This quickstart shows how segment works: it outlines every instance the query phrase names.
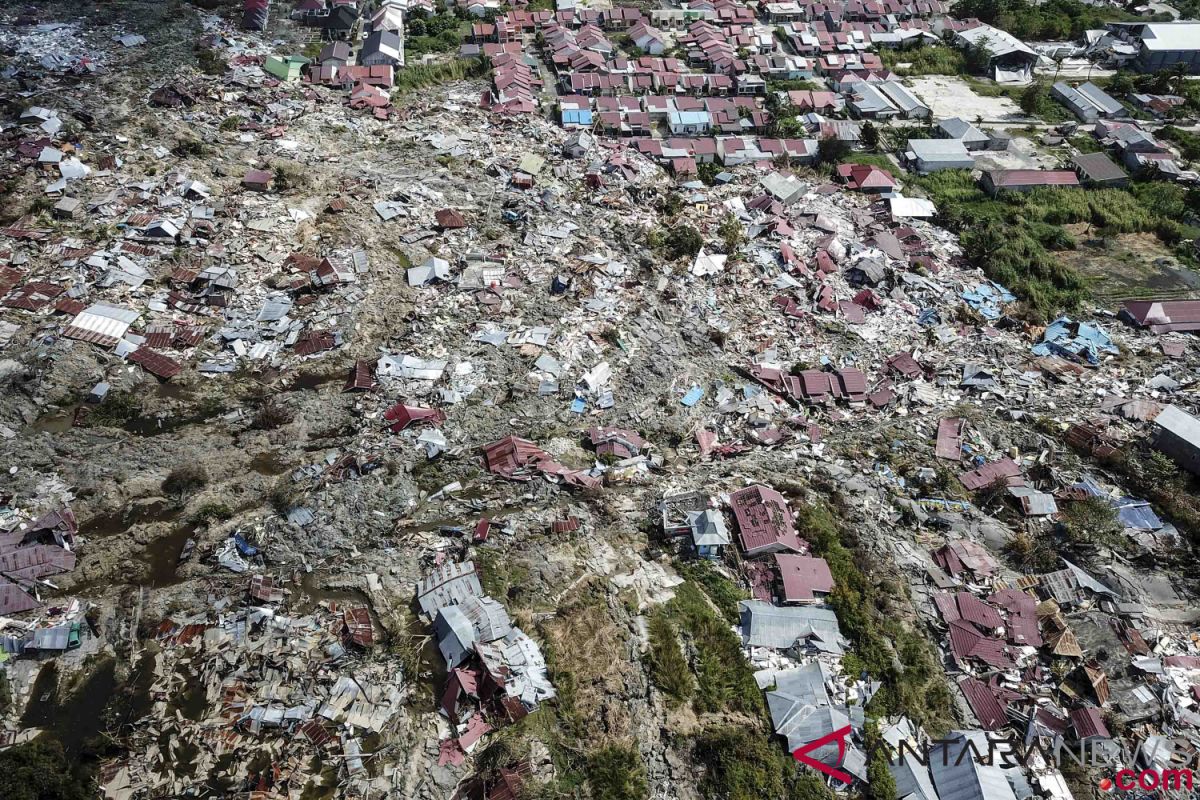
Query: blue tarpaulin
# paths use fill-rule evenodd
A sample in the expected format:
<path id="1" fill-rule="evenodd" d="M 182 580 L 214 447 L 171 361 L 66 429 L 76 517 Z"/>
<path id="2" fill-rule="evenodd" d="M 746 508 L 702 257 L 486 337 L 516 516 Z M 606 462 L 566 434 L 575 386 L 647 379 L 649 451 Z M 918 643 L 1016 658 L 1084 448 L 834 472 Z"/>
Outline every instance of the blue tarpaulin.
<path id="1" fill-rule="evenodd" d="M 1106 332 L 1090 323 L 1074 322 L 1066 317 L 1059 317 L 1047 327 L 1042 342 L 1032 348 L 1033 354 L 1042 356 L 1056 355 L 1077 361 L 1085 361 L 1089 364 L 1097 365 L 1102 354 L 1118 355 L 1119 351 Z"/>
<path id="2" fill-rule="evenodd" d="M 259 551 L 255 546 L 251 545 L 239 534 L 234 534 L 232 538 L 238 550 L 243 556 L 250 557 L 257 555 Z"/>
<path id="3" fill-rule="evenodd" d="M 703 389 L 698 386 L 693 386 L 683 397 L 681 401 L 686 407 L 694 407 L 704 395 Z"/>
<path id="4" fill-rule="evenodd" d="M 999 319 L 1002 315 L 1004 305 L 1015 302 L 1016 297 L 1008 290 L 1002 286 L 993 282 L 985 282 L 962 292 L 961 297 L 972 308 L 978 312 L 985 318 L 991 320 Z"/>

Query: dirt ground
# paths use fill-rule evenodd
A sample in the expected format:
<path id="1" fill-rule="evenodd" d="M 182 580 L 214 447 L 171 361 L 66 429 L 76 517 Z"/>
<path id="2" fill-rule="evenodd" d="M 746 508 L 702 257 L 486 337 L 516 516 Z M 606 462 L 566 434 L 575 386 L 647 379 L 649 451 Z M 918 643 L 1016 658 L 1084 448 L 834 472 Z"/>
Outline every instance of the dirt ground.
<path id="1" fill-rule="evenodd" d="M 1087 276 L 1098 300 L 1105 304 L 1124 299 L 1153 298 L 1200 298 L 1200 274 L 1180 264 L 1154 234 L 1146 233 L 1101 237 L 1089 233 L 1087 224 L 1065 226 L 1080 244 L 1075 250 L 1062 251 L 1057 254 L 1062 261 Z"/>
<path id="2" fill-rule="evenodd" d="M 978 94 L 962 79 L 950 76 L 925 76 L 906 79 L 916 95 L 931 108 L 934 119 L 958 117 L 974 122 L 980 116 L 984 122 L 1008 122 L 1016 118 L 1024 118 L 1024 114 L 1014 102 L 1006 97 L 985 97 Z"/>

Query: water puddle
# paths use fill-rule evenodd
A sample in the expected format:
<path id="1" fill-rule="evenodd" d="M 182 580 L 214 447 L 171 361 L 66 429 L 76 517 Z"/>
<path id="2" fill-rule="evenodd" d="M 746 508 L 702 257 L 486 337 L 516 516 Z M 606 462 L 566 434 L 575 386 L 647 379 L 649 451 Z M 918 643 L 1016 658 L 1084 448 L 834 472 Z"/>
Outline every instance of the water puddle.
<path id="1" fill-rule="evenodd" d="M 251 470 L 259 474 L 269 476 L 277 476 L 282 474 L 288 470 L 287 464 L 282 460 L 281 455 L 278 451 L 268 451 L 257 455 L 250 461 L 249 466 Z"/>
<path id="2" fill-rule="evenodd" d="M 116 686 L 115 661 L 110 658 L 100 663 L 73 692 L 60 684 L 58 666 L 55 662 L 48 662 L 40 671 L 35 681 L 30 700 L 21 721 L 21 727 L 39 727 L 60 742 L 69 760 L 78 757 L 87 743 L 101 732 L 104 726 L 103 713 Z"/>

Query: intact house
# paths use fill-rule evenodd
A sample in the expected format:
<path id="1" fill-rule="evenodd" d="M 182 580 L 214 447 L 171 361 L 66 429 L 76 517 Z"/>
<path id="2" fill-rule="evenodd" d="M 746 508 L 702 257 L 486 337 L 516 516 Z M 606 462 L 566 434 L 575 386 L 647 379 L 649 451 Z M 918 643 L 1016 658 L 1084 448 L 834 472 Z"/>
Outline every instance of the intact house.
<path id="1" fill-rule="evenodd" d="M 395 67 L 404 66 L 404 43 L 400 33 L 396 31 L 381 30 L 373 33 L 365 40 L 359 54 L 359 64 L 363 66 L 389 65 Z"/>
<path id="2" fill-rule="evenodd" d="M 974 158 L 961 141 L 948 139 L 909 139 L 904 157 L 909 168 L 920 174 L 927 174 L 938 171 L 952 169 L 972 169 L 974 165 Z"/>
<path id="3" fill-rule="evenodd" d="M 959 117 L 954 117 L 937 122 L 936 128 L 943 138 L 961 141 L 968 151 L 987 150 L 992 137 L 969 122 Z"/>
<path id="4" fill-rule="evenodd" d="M 1152 441 L 1154 447 L 1170 457 L 1182 467 L 1195 475 L 1200 475 L 1200 420 L 1174 405 L 1169 405 L 1160 412 L 1153 422 L 1154 426 Z"/>
<path id="5" fill-rule="evenodd" d="M 673 110 L 668 113 L 668 124 L 670 131 L 673 135 L 690 135 L 707 133 L 711 128 L 711 115 L 706 111 L 683 111 Z"/>
<path id="6" fill-rule="evenodd" d="M 265 59 L 263 69 L 270 74 L 283 80 L 295 80 L 300 78 L 306 65 L 310 63 L 308 59 L 301 56 L 288 56 L 280 57 L 272 55 Z"/>
<path id="7" fill-rule="evenodd" d="M 1079 154 L 1073 160 L 1074 169 L 1082 184 L 1086 186 L 1106 188 L 1117 188 L 1129 185 L 1129 175 L 1106 154 L 1102 152 Z"/>
<path id="8" fill-rule="evenodd" d="M 778 553 L 776 558 L 780 579 L 779 589 L 781 602 L 788 604 L 815 604 L 823 601 L 833 589 L 834 581 L 827 562 L 822 558 L 806 555 Z"/>
<path id="9" fill-rule="evenodd" d="M 1115 118 L 1128 116 L 1125 107 L 1119 102 L 1090 81 L 1073 88 L 1065 82 L 1059 81 L 1053 85 L 1051 92 L 1053 96 L 1066 106 L 1081 122 L 1093 122 L 1101 118 Z"/>
<path id="10" fill-rule="evenodd" d="M 980 179 L 981 187 L 990 195 L 995 196 L 1003 191 L 1025 192 L 1040 188 L 1079 187 L 1079 181 L 1075 172 L 1068 170 L 999 169 L 985 171 Z"/>

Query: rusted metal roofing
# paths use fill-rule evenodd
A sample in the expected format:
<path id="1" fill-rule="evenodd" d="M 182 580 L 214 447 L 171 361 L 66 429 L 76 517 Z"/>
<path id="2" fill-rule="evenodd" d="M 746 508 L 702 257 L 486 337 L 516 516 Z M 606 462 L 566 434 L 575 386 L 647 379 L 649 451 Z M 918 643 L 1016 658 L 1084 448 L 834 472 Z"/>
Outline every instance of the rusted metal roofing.
<path id="1" fill-rule="evenodd" d="M 755 485 L 735 492 L 729 497 L 738 524 L 740 541 L 747 555 L 785 550 L 801 553 L 808 551 L 796 534 L 790 510 L 784 498 L 776 490 L 760 485 Z"/>
<path id="2" fill-rule="evenodd" d="M 333 332 L 327 331 L 315 331 L 310 331 L 296 342 L 294 349 L 298 355 L 305 356 L 332 349 L 337 346 L 336 338 Z"/>
<path id="3" fill-rule="evenodd" d="M 425 421 L 435 425 L 445 421 L 445 414 L 438 410 L 398 403 L 385 411 L 383 417 L 390 425 L 388 426 L 393 433 L 397 433 L 403 430 L 415 422 Z"/>
<path id="4" fill-rule="evenodd" d="M 1003 621 L 997 610 L 967 591 L 961 590 L 955 596 L 962 619 L 980 626 L 985 629 L 990 630 L 1002 627 Z"/>
<path id="5" fill-rule="evenodd" d="M 885 362 L 886 368 L 904 377 L 911 378 L 917 378 L 921 376 L 922 372 L 921 368 L 917 361 L 913 358 L 912 354 L 907 352 L 899 352 L 888 358 Z"/>
<path id="6" fill-rule="evenodd" d="M 941 592 L 932 596 L 936 607 L 943 618 L 948 623 L 962 619 L 954 595 L 946 592 Z"/>
<path id="7" fill-rule="evenodd" d="M 363 647 L 372 647 L 375 642 L 374 632 L 369 611 L 366 607 L 356 606 L 343 610 L 343 621 L 350 639 L 353 643 Z"/>
<path id="8" fill-rule="evenodd" d="M 788 602 L 812 602 L 818 599 L 818 595 L 828 594 L 834 588 L 834 581 L 827 562 L 822 558 L 805 555 L 778 553 L 776 559 L 783 587 L 783 601 Z"/>
<path id="9" fill-rule="evenodd" d="M 575 517 L 571 516 L 563 519 L 554 520 L 551 525 L 552 532 L 561 534 L 572 532 L 579 529 L 580 525 L 580 521 Z"/>
<path id="10" fill-rule="evenodd" d="M 959 680 L 959 686 L 972 710 L 985 730 L 998 730 L 1004 727 L 1008 722 L 1005 708 L 987 685 L 972 677 L 966 676 Z"/>
<path id="11" fill-rule="evenodd" d="M 23 285 L 14 291 L 3 302 L 4 306 L 32 311 L 38 311 L 46 307 L 57 297 L 65 291 L 63 287 L 48 282 L 31 282 Z"/>
<path id="12" fill-rule="evenodd" d="M 453 209 L 442 209 L 435 212 L 435 219 L 438 227 L 444 229 L 458 229 L 466 227 L 466 222 L 461 213 Z"/>
<path id="13" fill-rule="evenodd" d="M 137 364 L 147 371 L 156 376 L 165 379 L 173 377 L 183 370 L 180 363 L 148 347 L 142 346 L 128 356 L 129 361 Z"/>
<path id="14" fill-rule="evenodd" d="M 1100 710 L 1091 706 L 1073 709 L 1069 715 L 1071 724 L 1074 729 L 1077 738 L 1081 741 L 1092 738 L 1099 738 L 1108 739 L 1112 738 L 1101 715 Z"/>
<path id="15" fill-rule="evenodd" d="M 972 540 L 961 539 L 950 542 L 932 553 L 934 560 L 953 577 L 968 570 L 978 577 L 987 577 L 995 573 L 998 567 L 997 561 L 981 546 Z"/>
<path id="16" fill-rule="evenodd" d="M 962 418 L 952 417 L 939 420 L 936 440 L 935 453 L 936 457 L 944 459 L 957 461 L 961 459 L 961 441 L 965 422 Z"/>
<path id="17" fill-rule="evenodd" d="M 46 545 L 39 544 L 19 548 L 0 553 L 0 573 L 10 579 L 31 580 L 45 576 L 70 571 L 76 565 L 76 555 L 73 551 L 54 545 Z"/>
<path id="18" fill-rule="evenodd" d="M 38 608 L 42 605 L 32 596 L 17 584 L 9 582 L 0 582 L 0 615 L 13 615 Z"/>
<path id="19" fill-rule="evenodd" d="M 509 436 L 483 447 L 485 463 L 489 471 L 510 478 L 521 478 L 528 479 L 528 475 L 522 473 L 526 467 L 539 461 L 551 459 L 550 455 L 532 442 L 513 436 Z"/>
<path id="20" fill-rule="evenodd" d="M 1003 479 L 1010 486 L 1024 486 L 1020 468 L 1011 458 L 1004 458 L 998 461 L 985 464 L 975 470 L 961 473 L 958 478 L 968 490 L 975 491 L 992 485 Z"/>
<path id="21" fill-rule="evenodd" d="M 351 368 L 347 381 L 343 388 L 343 392 L 354 391 L 369 391 L 377 386 L 373 371 L 373 362 L 358 359 Z"/>

